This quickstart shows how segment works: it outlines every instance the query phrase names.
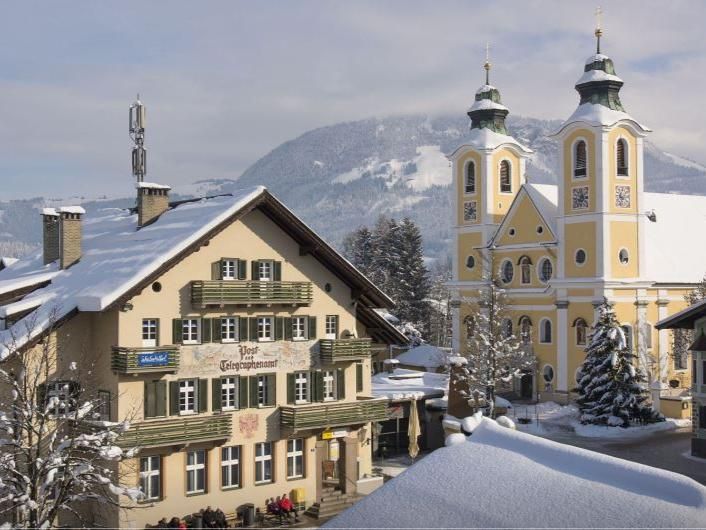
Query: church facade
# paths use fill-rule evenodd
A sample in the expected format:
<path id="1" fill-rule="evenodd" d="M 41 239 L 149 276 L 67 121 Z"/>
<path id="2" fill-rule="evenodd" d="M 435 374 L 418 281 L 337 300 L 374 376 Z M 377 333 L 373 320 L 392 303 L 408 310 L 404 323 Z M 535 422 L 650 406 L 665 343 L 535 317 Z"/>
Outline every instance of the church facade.
<path id="1" fill-rule="evenodd" d="M 706 255 L 687 240 L 683 230 L 691 218 L 694 228 L 706 227 L 706 220 L 694 213 L 706 209 L 706 198 L 645 192 L 644 178 L 644 143 L 650 129 L 627 114 L 618 95 L 624 82 L 616 75 L 612 59 L 600 52 L 600 32 L 597 52 L 586 60 L 583 73 L 575 86 L 581 99 L 575 111 L 552 135 L 560 150 L 557 186 L 527 183 L 524 166 L 533 152 L 507 133 L 505 121 L 509 109 L 502 104 L 499 90 L 488 82 L 479 88 L 468 114 L 471 120 L 470 136 L 449 156 L 453 169 L 453 223 L 455 230 L 452 289 L 453 350 L 462 353 L 468 348 L 468 336 L 473 333 L 473 315 L 479 310 L 479 293 L 492 280 L 505 288 L 509 308 L 503 327 L 537 355 L 536 369 L 516 382 L 514 390 L 522 397 L 565 402 L 571 397 L 598 305 L 605 299 L 612 303 L 629 341 L 648 377 L 651 387 L 664 389 L 665 394 L 685 392 L 691 385 L 686 352 L 674 352 L 671 330 L 656 330 L 653 324 L 686 307 L 685 296 L 706 273 Z"/>

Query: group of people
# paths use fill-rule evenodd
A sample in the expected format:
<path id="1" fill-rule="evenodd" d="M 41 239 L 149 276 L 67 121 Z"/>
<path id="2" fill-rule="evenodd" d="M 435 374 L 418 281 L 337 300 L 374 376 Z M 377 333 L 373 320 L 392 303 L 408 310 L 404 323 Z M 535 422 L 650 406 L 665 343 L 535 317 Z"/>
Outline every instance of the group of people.
<path id="1" fill-rule="evenodd" d="M 295 522 L 299 521 L 297 510 L 285 492 L 281 497 L 274 498 L 270 498 L 266 500 L 267 513 L 278 517 L 280 524 L 281 524 L 284 516 L 289 520 L 289 519 L 293 513 Z"/>
<path id="2" fill-rule="evenodd" d="M 228 528 L 226 517 L 225 513 L 219 508 L 214 511 L 210 505 L 205 509 L 201 509 L 199 513 L 202 520 L 202 528 L 217 529 L 224 529 Z M 156 528 L 160 530 L 174 529 L 181 530 L 187 530 L 190 525 L 184 520 L 177 517 L 172 517 L 168 522 L 166 518 L 163 518 L 157 523 Z"/>
<path id="3" fill-rule="evenodd" d="M 157 524 L 155 528 L 162 530 L 170 529 L 187 530 L 188 526 L 187 526 L 186 522 L 178 517 L 172 517 L 168 522 L 166 518 L 162 518 Z"/>

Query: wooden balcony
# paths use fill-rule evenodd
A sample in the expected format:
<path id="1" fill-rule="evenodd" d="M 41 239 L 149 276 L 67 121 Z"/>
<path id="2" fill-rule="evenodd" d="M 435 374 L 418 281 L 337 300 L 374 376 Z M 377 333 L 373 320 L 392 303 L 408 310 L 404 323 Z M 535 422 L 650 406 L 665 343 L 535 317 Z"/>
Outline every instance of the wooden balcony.
<path id="1" fill-rule="evenodd" d="M 281 406 L 280 411 L 280 424 L 283 429 L 292 432 L 363 424 L 372 421 L 381 421 L 386 419 L 387 399 L 360 398 L 352 402 L 315 403 L 303 405 Z"/>
<path id="2" fill-rule="evenodd" d="M 262 281 L 214 280 L 210 281 L 191 281 L 191 299 L 194 306 L 203 308 L 207 306 L 224 306 L 281 305 L 304 306 L 310 305 L 312 301 L 313 289 L 311 282 Z"/>
<path id="3" fill-rule="evenodd" d="M 232 414 L 227 414 L 206 416 L 204 415 L 184 416 L 165 419 L 149 420 L 131 425 L 129 429 L 119 437 L 118 444 L 123 447 L 138 447 L 143 448 L 167 446 L 226 440 L 231 437 L 232 425 Z"/>
<path id="4" fill-rule="evenodd" d="M 138 373 L 152 373 L 159 372 L 164 373 L 175 372 L 179 370 L 180 353 L 178 344 L 157 347 L 141 348 L 113 347 L 111 362 L 112 371 L 125 374 Z"/>
<path id="5" fill-rule="evenodd" d="M 320 357 L 323 363 L 331 363 L 360 360 L 369 358 L 371 353 L 371 339 L 367 338 L 358 338 L 354 339 L 320 339 Z"/>

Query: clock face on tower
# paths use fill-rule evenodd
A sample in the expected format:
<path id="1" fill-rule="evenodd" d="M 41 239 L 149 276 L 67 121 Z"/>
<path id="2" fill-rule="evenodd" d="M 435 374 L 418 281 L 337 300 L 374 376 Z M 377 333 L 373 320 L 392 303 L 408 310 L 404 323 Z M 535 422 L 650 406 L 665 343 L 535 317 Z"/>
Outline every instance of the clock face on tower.
<path id="1" fill-rule="evenodd" d="M 572 209 L 587 209 L 589 206 L 589 191 L 587 186 L 582 186 L 573 188 L 572 189 Z"/>
<path id="2" fill-rule="evenodd" d="M 477 220 L 477 201 L 469 201 L 464 203 L 464 221 L 468 222 Z"/>
<path id="3" fill-rule="evenodd" d="M 615 203 L 616 207 L 623 208 L 631 208 L 631 191 L 630 186 L 624 185 L 618 185 L 615 189 Z"/>

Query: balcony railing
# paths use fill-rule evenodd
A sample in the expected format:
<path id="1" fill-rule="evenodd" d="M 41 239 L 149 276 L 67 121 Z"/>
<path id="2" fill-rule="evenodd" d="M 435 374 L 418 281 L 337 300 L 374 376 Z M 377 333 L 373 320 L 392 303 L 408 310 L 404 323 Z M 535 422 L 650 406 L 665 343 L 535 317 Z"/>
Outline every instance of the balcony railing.
<path id="1" fill-rule="evenodd" d="M 358 338 L 354 339 L 320 339 L 320 357 L 323 363 L 333 363 L 364 359 L 370 357 L 371 351 L 371 339 L 367 338 Z"/>
<path id="2" fill-rule="evenodd" d="M 118 438 L 118 445 L 125 447 L 155 447 L 224 440 L 231 436 L 232 426 L 232 415 L 227 413 L 222 415 L 183 417 L 145 421 L 131 425 L 129 429 Z"/>
<path id="3" fill-rule="evenodd" d="M 274 304 L 289 305 L 309 305 L 312 301 L 313 290 L 311 282 L 262 281 L 215 280 L 211 281 L 191 281 L 191 300 L 194 305 L 204 307 L 210 305 L 226 306 L 231 305 L 270 305 Z"/>
<path id="4" fill-rule="evenodd" d="M 142 348 L 114 347 L 112 352 L 111 365 L 113 371 L 127 374 L 131 373 L 168 372 L 175 372 L 179 369 L 180 353 L 178 344 L 158 347 Z"/>
<path id="5" fill-rule="evenodd" d="M 381 421 L 387 419 L 386 415 L 387 399 L 381 399 L 363 398 L 353 402 L 320 403 L 294 406 L 282 406 L 280 410 L 280 423 L 282 428 L 292 431 L 299 431 L 311 429 L 322 429 L 366 423 L 370 421 Z"/>

